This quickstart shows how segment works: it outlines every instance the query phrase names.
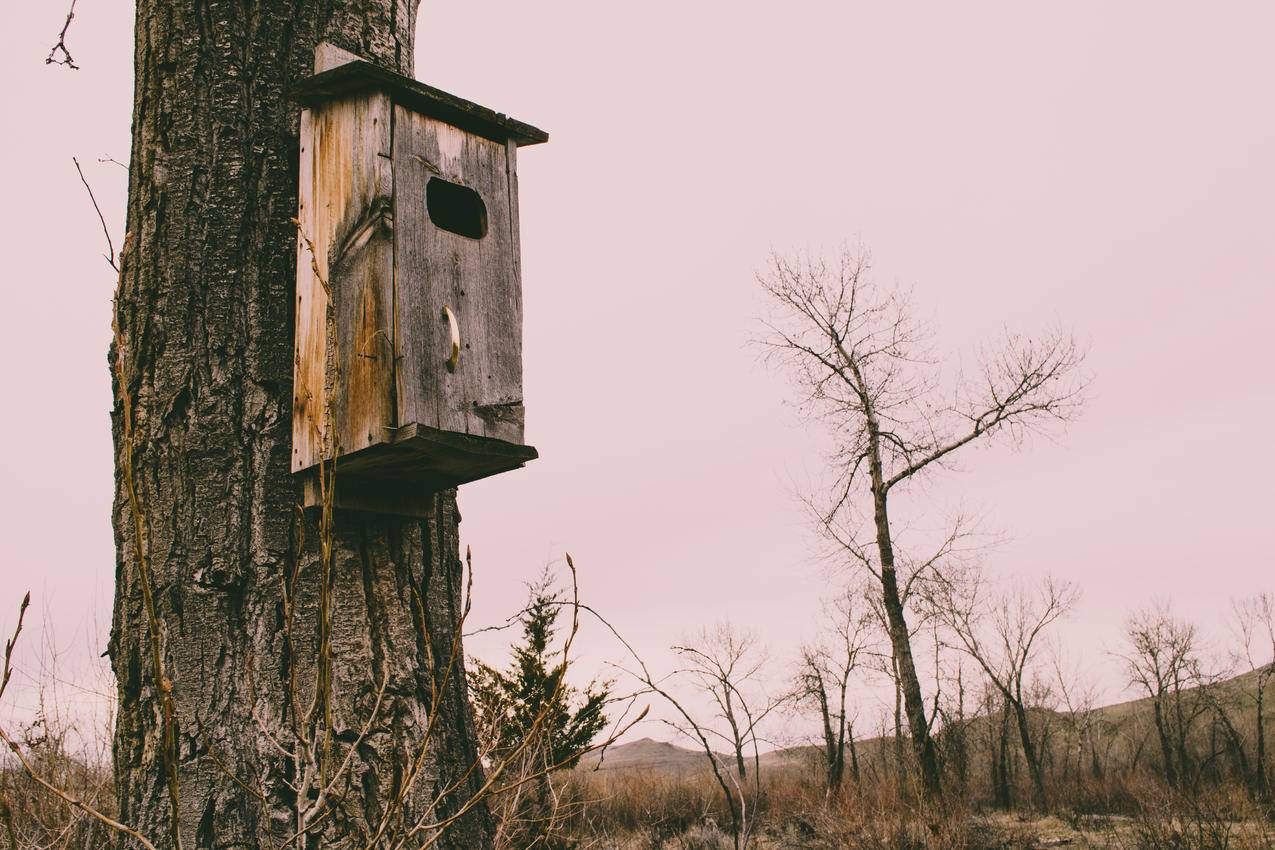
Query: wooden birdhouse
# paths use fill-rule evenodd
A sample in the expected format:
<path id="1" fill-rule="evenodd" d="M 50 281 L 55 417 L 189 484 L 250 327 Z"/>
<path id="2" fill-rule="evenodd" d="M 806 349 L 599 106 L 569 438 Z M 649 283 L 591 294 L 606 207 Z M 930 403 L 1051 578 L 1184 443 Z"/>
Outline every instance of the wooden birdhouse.
<path id="1" fill-rule="evenodd" d="M 307 504 L 318 502 L 317 473 L 321 461 L 336 461 L 338 506 L 406 514 L 421 513 L 430 493 L 509 470 L 537 457 L 536 449 L 523 444 L 522 329 L 516 154 L 518 147 L 547 141 L 544 131 L 363 61 L 351 61 L 306 79 L 294 93 L 304 108 L 301 116 L 292 470 L 306 476 Z"/>

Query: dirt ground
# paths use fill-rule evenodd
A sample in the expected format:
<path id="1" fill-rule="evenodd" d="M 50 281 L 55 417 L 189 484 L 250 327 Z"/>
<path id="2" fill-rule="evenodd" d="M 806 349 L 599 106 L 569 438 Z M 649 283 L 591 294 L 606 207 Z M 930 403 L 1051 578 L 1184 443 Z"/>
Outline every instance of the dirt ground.
<path id="1" fill-rule="evenodd" d="M 1078 819 L 1070 823 L 1054 816 L 1030 819 L 1012 815 L 993 815 L 982 819 L 971 830 L 967 841 L 953 845 L 950 839 L 928 839 L 918 836 L 908 840 L 891 840 L 883 836 L 847 843 L 843 840 L 789 829 L 782 833 L 762 835 L 748 846 L 756 850 L 830 850 L 853 847 L 868 850 L 1049 850 L 1054 847 L 1069 850 L 1275 850 L 1270 829 L 1258 824 L 1232 823 L 1217 834 L 1197 835 L 1188 830 L 1151 837 L 1129 817 L 1092 817 Z M 581 846 L 605 850 L 732 850 L 733 844 L 727 835 L 710 825 L 668 838 L 647 834 L 632 835 L 618 841 L 602 839 Z"/>

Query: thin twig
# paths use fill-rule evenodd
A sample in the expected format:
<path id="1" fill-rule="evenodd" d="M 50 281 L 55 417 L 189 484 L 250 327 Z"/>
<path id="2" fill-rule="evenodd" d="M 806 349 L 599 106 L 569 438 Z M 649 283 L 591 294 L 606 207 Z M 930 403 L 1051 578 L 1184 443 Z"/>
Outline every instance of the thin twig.
<path id="1" fill-rule="evenodd" d="M 63 26 L 54 45 L 46 58 L 46 64 L 56 64 L 65 66 L 73 70 L 78 70 L 79 66 L 74 61 L 66 46 L 66 38 L 70 27 L 75 15 L 75 8 L 77 0 L 72 0 Z"/>
<path id="2" fill-rule="evenodd" d="M 103 256 L 118 275 L 120 270 L 107 224 L 93 191 L 84 174 L 77 158 L 73 156 L 72 158 L 80 178 L 87 191 L 91 201 L 100 221 L 108 247 L 108 254 Z"/>

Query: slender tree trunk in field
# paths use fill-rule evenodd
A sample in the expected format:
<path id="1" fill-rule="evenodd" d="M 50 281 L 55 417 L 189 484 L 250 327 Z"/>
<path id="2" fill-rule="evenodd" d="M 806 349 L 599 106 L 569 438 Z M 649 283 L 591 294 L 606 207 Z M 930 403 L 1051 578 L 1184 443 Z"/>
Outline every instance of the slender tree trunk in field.
<path id="1" fill-rule="evenodd" d="M 1046 793 L 1043 778 L 1043 771 L 1038 752 L 1031 736 L 1027 713 L 1021 699 L 1011 700 L 1024 757 L 1027 763 L 1037 806 L 1044 808 L 1046 801 Z"/>
<path id="2" fill-rule="evenodd" d="M 1161 700 L 1158 696 L 1153 699 L 1153 718 L 1162 755 L 1166 782 L 1173 787 L 1178 787 L 1178 776 L 1175 766 L 1173 751 L 1165 725 Z"/>
<path id="3" fill-rule="evenodd" d="M 737 774 L 741 779 L 746 778 L 745 742 L 743 736 L 741 736 L 738 724 L 735 719 L 731 691 L 727 688 L 724 694 L 727 718 L 732 731 L 733 748 L 736 761 Z"/>
<path id="4" fill-rule="evenodd" d="M 821 679 L 814 685 L 820 710 L 824 738 L 825 790 L 827 795 L 831 795 L 841 786 L 844 770 L 844 723 L 840 739 L 832 727 L 832 717 L 826 687 Z"/>
<path id="5" fill-rule="evenodd" d="M 1267 679 L 1263 676 L 1258 679 L 1255 705 L 1256 709 L 1256 727 L 1255 731 L 1256 793 L 1259 800 L 1264 802 L 1268 800 L 1270 796 L 1269 782 L 1267 774 L 1266 761 L 1264 704 L 1264 697 L 1263 693 Z"/>
<path id="6" fill-rule="evenodd" d="M 1011 807 L 1013 802 L 1011 790 L 1009 748 L 1008 744 L 1009 738 L 1009 724 L 1010 707 L 1007 700 L 1002 707 L 1000 728 L 995 759 L 994 773 L 997 802 L 1000 807 L 1007 810 Z"/>
<path id="7" fill-rule="evenodd" d="M 888 512 L 887 491 L 884 483 L 877 428 L 874 420 L 870 420 L 871 441 L 869 458 L 874 504 L 874 519 L 878 552 L 880 560 L 883 603 L 886 612 L 898 686 L 901 693 L 913 750 L 921 770 L 922 790 L 927 797 L 939 797 L 942 791 L 935 750 L 931 738 L 922 695 L 911 648 L 910 637 L 898 584 Z"/>
<path id="8" fill-rule="evenodd" d="M 906 773 L 906 763 L 903 744 L 902 717 L 902 690 L 899 682 L 897 662 L 892 657 L 892 667 L 894 674 L 895 695 L 893 720 L 894 726 L 893 746 L 895 759 L 896 782 L 901 790 L 904 786 Z"/>
<path id="9" fill-rule="evenodd" d="M 857 753 L 857 749 L 852 725 L 848 730 L 847 743 L 850 756 L 851 774 L 856 786 L 861 785 L 861 772 Z"/>
<path id="10" fill-rule="evenodd" d="M 460 665 L 441 683 L 462 596 L 455 491 L 439 494 L 426 521 L 338 513 L 326 595 L 315 511 L 301 511 L 290 456 L 299 107 L 287 98 L 292 83 L 312 73 L 316 42 L 324 40 L 394 71 L 411 74 L 416 0 L 289 0 L 250 4 L 221 0 L 137 0 L 135 96 L 126 241 L 117 310 L 123 385 L 115 384 L 117 586 L 110 651 L 120 696 L 114 755 L 121 818 L 164 848 L 363 847 L 386 819 L 396 829 L 426 814 L 426 806 L 452 781 L 461 787 L 438 810 L 443 817 L 476 788 L 482 772 L 460 779 L 477 755 Z M 438 846 L 489 847 L 490 818 L 480 805 Z M 299 729 L 326 755 L 323 775 L 302 794 Z M 305 729 L 299 718 L 314 704 L 322 669 L 330 670 L 330 705 Z M 323 661 L 320 614 L 324 597 L 330 602 L 330 662 Z M 306 839 L 284 845 L 298 830 L 299 812 L 308 812 Z M 425 751 L 414 785 L 406 782 L 415 757 Z M 436 713 L 436 726 L 423 750 L 425 723 Z M 430 704 L 433 684 L 445 684 L 439 705 Z M 131 419 L 132 451 L 125 445 L 126 409 Z"/>

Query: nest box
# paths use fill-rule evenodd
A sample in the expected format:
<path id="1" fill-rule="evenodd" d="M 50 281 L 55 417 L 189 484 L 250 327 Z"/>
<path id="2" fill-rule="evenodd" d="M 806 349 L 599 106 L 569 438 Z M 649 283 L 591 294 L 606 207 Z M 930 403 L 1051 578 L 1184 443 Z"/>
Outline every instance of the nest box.
<path id="1" fill-rule="evenodd" d="M 516 164 L 517 147 L 547 141 L 544 131 L 363 61 L 352 61 L 304 80 L 294 93 L 301 104 L 292 470 L 307 475 L 307 504 L 317 503 L 317 470 L 321 461 L 336 461 L 338 506 L 417 514 L 430 493 L 519 467 L 538 455 L 524 440 L 521 338 L 522 314 Z"/>

